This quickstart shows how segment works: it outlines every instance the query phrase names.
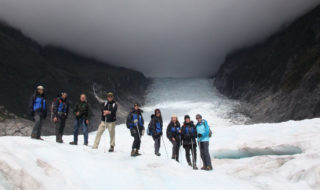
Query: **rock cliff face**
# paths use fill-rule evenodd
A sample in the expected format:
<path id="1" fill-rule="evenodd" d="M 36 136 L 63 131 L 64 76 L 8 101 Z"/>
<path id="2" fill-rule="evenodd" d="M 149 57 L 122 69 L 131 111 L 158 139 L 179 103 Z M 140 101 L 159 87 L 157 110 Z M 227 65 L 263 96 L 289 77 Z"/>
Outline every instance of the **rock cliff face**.
<path id="1" fill-rule="evenodd" d="M 320 5 L 313 10 L 298 19 L 285 29 L 269 37 L 265 42 L 246 48 L 237 51 L 227 56 L 225 62 L 217 73 L 214 84 L 222 93 L 231 98 L 241 100 L 243 103 L 241 110 L 249 115 L 255 122 L 276 122 L 288 120 L 297 120 L 316 117 L 320 117 Z"/>
<path id="2" fill-rule="evenodd" d="M 25 36 L 19 31 L 4 23 L 0 23 L 0 104 L 8 113 L 12 113 L 20 118 L 30 119 L 27 114 L 27 108 L 29 99 L 33 92 L 35 87 L 40 84 L 45 86 L 47 98 L 49 102 L 58 94 L 62 91 L 68 92 L 71 105 L 72 108 L 78 100 L 81 93 L 87 94 L 89 103 L 93 109 L 93 116 L 90 129 L 95 130 L 100 117 L 98 101 L 93 92 L 95 88 L 96 95 L 105 100 L 107 91 L 115 92 L 115 99 L 119 104 L 119 112 L 118 117 L 120 122 L 124 120 L 128 109 L 135 102 L 143 103 L 145 94 L 149 81 L 142 73 L 124 68 L 118 67 L 76 54 L 62 48 L 52 46 L 42 47 L 36 42 Z M 53 134 L 55 128 L 51 127 L 44 127 L 44 134 Z M 66 130 L 67 133 L 72 132 L 72 118 L 70 117 Z M 9 122 L 4 120 L 8 117 L 3 114 L 2 122 Z M 11 121 L 13 118 L 7 118 Z"/>

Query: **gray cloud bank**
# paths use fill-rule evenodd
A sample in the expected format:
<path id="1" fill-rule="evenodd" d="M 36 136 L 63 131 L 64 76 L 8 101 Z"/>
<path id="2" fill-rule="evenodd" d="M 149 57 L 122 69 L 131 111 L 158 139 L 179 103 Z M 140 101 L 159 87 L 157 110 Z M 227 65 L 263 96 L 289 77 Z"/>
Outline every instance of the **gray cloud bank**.
<path id="1" fill-rule="evenodd" d="M 35 39 L 43 45 L 53 44 L 65 47 L 79 53 L 118 65 L 142 71 L 148 76 L 159 77 L 187 77 L 208 76 L 214 74 L 222 63 L 227 53 L 237 48 L 254 43 L 263 39 L 281 27 L 320 3 L 320 0 L 0 0 L 0 19 L 20 29 L 27 35 Z"/>

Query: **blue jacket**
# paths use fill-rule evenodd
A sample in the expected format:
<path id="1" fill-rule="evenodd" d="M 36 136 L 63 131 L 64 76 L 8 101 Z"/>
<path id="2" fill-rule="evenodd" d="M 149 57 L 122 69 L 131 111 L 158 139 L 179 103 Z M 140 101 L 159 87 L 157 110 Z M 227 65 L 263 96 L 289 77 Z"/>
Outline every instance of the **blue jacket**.
<path id="1" fill-rule="evenodd" d="M 162 136 L 163 122 L 162 117 L 156 117 L 155 115 L 151 115 L 151 120 L 148 127 L 150 132 L 153 137 L 158 137 Z"/>
<path id="2" fill-rule="evenodd" d="M 44 94 L 41 95 L 37 93 L 36 93 L 34 94 L 33 94 L 30 100 L 29 105 L 29 111 L 31 116 L 34 116 L 35 113 L 39 114 L 41 117 L 46 118 L 47 114 L 46 98 L 45 98 Z"/>
<path id="3" fill-rule="evenodd" d="M 197 133 L 202 135 L 202 136 L 200 139 L 198 136 L 198 141 L 201 142 L 205 142 L 209 141 L 210 136 L 209 138 L 210 129 L 206 120 L 202 120 L 202 122 L 200 123 L 198 122 L 196 126 L 197 132 Z"/>

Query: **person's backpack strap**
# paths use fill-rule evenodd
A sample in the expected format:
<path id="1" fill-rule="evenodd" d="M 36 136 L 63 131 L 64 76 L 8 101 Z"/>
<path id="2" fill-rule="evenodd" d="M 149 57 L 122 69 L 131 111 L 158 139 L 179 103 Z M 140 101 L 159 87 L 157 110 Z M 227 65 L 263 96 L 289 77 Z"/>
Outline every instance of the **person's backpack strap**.
<path id="1" fill-rule="evenodd" d="M 153 135 L 151 127 L 152 123 L 152 121 L 150 121 L 148 125 L 147 131 L 147 135 L 150 136 L 152 136 Z"/>

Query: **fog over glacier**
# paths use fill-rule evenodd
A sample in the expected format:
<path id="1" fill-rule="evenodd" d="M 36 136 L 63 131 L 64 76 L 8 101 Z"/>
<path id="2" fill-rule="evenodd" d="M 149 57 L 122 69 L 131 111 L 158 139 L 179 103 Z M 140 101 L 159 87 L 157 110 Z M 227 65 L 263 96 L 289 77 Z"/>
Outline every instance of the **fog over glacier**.
<path id="1" fill-rule="evenodd" d="M 223 62 L 225 55 L 234 49 L 260 41 L 287 24 L 316 5 L 320 0 L 176 0 L 97 0 L 93 1 L 83 0 L 24 0 L 0 0 L 0 19 L 20 29 L 26 34 L 35 39 L 44 45 L 51 44 L 62 46 L 82 54 L 102 60 L 117 65 L 135 69 L 144 72 L 147 76 L 160 77 L 189 77 L 212 76 Z"/>

